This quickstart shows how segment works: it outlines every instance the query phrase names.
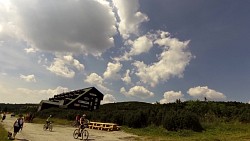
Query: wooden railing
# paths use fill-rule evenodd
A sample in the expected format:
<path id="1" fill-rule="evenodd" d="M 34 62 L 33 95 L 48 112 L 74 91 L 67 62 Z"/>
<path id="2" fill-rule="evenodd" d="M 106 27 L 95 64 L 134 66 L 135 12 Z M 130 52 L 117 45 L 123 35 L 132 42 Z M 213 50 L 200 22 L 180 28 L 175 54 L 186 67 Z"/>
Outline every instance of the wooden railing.
<path id="1" fill-rule="evenodd" d="M 90 122 L 88 126 L 89 126 L 90 129 L 104 130 L 109 131 L 115 131 L 120 130 L 120 126 L 116 125 L 118 124 L 113 123 L 109 123 L 95 122 Z"/>

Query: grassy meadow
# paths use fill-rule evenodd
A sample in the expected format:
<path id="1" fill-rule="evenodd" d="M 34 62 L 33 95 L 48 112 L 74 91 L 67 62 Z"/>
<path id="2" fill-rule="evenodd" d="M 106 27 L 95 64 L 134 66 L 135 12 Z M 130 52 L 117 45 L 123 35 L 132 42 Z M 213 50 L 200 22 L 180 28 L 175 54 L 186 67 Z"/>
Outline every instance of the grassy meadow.
<path id="1" fill-rule="evenodd" d="M 121 130 L 130 133 L 135 134 L 139 136 L 138 141 L 250 141 L 250 124 L 245 124 L 237 122 L 231 122 L 227 123 L 223 122 L 218 122 L 210 123 L 204 122 L 206 123 L 202 123 L 202 125 L 205 130 L 201 132 L 196 132 L 189 130 L 181 130 L 176 132 L 174 131 L 168 131 L 162 127 L 153 126 L 149 126 L 144 128 L 130 128 L 127 126 L 122 126 Z M 64 125 L 68 125 L 70 126 L 73 121 L 70 121 L 65 119 L 55 118 L 51 118 L 51 120 L 55 124 Z M 35 118 L 33 122 L 35 123 L 44 124 L 44 123 L 46 119 L 39 118 Z M 90 133 L 91 135 L 91 130 Z"/>
<path id="2" fill-rule="evenodd" d="M 165 129 L 161 127 L 149 126 L 145 128 L 136 129 L 134 128 L 122 127 L 122 129 L 126 132 L 135 134 L 144 137 L 140 140 L 157 141 L 250 141 L 250 124 L 234 123 L 203 123 L 202 125 L 205 129 L 204 131 L 200 132 L 196 132 L 189 130 L 181 130 L 176 132 L 172 131 L 168 131 Z"/>

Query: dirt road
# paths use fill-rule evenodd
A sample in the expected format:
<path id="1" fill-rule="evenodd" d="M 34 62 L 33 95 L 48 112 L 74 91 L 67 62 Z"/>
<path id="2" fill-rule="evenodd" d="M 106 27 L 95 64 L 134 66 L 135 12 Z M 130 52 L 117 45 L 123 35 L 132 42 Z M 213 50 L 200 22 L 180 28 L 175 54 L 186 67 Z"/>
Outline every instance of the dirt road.
<path id="1" fill-rule="evenodd" d="M 80 139 L 74 139 L 72 135 L 75 128 L 66 126 L 54 125 L 53 130 L 52 132 L 48 131 L 43 131 L 43 126 L 42 124 L 28 123 L 24 123 L 24 127 L 22 131 L 19 132 L 16 136 L 16 141 L 78 141 Z M 136 140 L 136 137 L 138 140 L 138 136 L 126 133 L 122 131 L 113 131 L 111 132 L 98 130 L 92 129 L 87 129 L 89 132 L 89 141 L 132 141 Z M 13 134 L 13 124 L 16 119 L 15 117 L 10 118 L 10 115 L 7 115 L 6 119 L 2 123 L 7 130 L 12 132 Z"/>

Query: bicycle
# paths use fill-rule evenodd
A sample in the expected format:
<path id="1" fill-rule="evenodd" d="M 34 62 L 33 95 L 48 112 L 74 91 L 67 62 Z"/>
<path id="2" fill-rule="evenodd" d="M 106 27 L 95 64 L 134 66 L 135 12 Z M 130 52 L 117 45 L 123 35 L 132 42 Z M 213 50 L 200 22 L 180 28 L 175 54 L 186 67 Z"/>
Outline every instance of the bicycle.
<path id="1" fill-rule="evenodd" d="M 89 136 L 89 134 L 88 129 L 87 131 L 84 127 L 83 129 L 80 129 L 80 134 L 78 131 L 79 129 L 75 129 L 73 133 L 74 140 L 75 138 L 76 140 L 79 136 L 82 140 L 87 140 Z"/>
<path id="2" fill-rule="evenodd" d="M 51 120 L 50 122 L 44 124 L 43 129 L 45 132 L 48 128 L 49 131 L 52 131 L 53 127 Z"/>
<path id="3" fill-rule="evenodd" d="M 79 121 L 75 121 L 71 123 L 71 126 L 74 127 L 79 127 L 80 123 Z"/>

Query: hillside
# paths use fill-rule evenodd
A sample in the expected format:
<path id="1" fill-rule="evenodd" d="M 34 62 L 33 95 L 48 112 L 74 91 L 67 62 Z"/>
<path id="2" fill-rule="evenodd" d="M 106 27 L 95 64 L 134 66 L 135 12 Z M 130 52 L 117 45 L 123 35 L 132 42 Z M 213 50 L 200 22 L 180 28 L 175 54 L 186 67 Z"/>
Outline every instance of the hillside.
<path id="1" fill-rule="evenodd" d="M 197 125 L 197 131 L 201 131 L 203 129 L 200 124 L 200 122 L 233 122 L 250 123 L 250 104 L 243 103 L 237 102 L 225 102 L 203 101 L 189 101 L 173 103 L 163 104 L 154 104 L 142 102 L 135 102 L 126 102 L 112 103 L 101 105 L 100 109 L 90 112 L 91 111 L 72 110 L 53 108 L 47 109 L 36 113 L 37 104 L 0 104 L 0 108 L 4 111 L 19 113 L 33 112 L 38 117 L 45 118 L 51 114 L 55 117 L 60 118 L 71 120 L 74 120 L 75 115 L 85 113 L 87 114 L 89 119 L 93 121 L 109 122 L 113 122 L 121 125 L 125 125 L 129 127 L 138 128 L 146 127 L 150 125 L 163 126 L 170 130 L 189 129 L 196 130 L 195 127 L 188 127 L 192 125 Z"/>

